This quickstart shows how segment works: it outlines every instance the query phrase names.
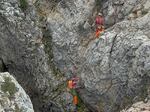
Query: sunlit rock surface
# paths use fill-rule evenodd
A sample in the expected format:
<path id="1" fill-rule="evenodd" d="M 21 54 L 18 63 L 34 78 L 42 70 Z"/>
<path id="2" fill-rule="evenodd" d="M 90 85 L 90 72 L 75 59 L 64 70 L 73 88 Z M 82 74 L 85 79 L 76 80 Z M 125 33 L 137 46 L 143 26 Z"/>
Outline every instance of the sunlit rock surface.
<path id="1" fill-rule="evenodd" d="M 34 112 L 33 107 L 31 101 L 29 97 L 24 90 L 18 83 L 15 78 L 12 77 L 9 73 L 5 72 L 6 73 L 0 73 L 0 112 Z"/>
<path id="2" fill-rule="evenodd" d="M 21 7 L 20 3 L 16 0 L 2 0 L 0 3 L 0 26 L 1 24 L 0 33 L 1 40 L 0 43 L 0 71 L 8 71 L 14 75 L 29 95 L 37 112 L 41 111 L 44 112 L 55 111 L 53 112 L 65 111 L 67 105 L 72 102 L 72 95 L 67 90 L 67 80 L 76 74 L 81 80 L 82 88 L 78 89 L 78 93 L 82 101 L 80 109 L 81 112 L 85 112 L 88 110 L 94 112 L 100 111 L 105 112 L 117 112 L 139 101 L 143 101 L 147 98 L 149 93 L 148 90 L 150 86 L 150 46 L 150 11 L 149 13 L 150 5 L 149 0 L 81 0 L 72 1 L 68 0 L 55 0 L 57 1 L 49 0 L 50 1 L 44 0 L 41 1 L 37 0 L 27 0 L 28 6 Z M 99 38 L 92 41 L 87 45 L 85 47 L 84 43 L 93 37 L 95 31 L 94 22 L 96 13 L 100 11 L 103 13 L 105 18 L 105 24 L 106 30 Z"/>
<path id="3" fill-rule="evenodd" d="M 145 103 L 141 102 L 138 102 L 134 104 L 128 109 L 126 109 L 120 112 L 150 112 L 150 102 Z"/>
<path id="4" fill-rule="evenodd" d="M 107 28 L 105 32 L 100 38 L 90 42 L 88 46 L 83 46 L 82 39 L 87 40 L 95 32 L 91 29 L 92 25 L 90 22 L 94 22 L 94 16 L 92 11 L 96 4 L 93 0 L 86 2 L 82 1 L 60 1 L 56 8 L 56 12 L 50 12 L 47 17 L 47 21 L 48 23 L 47 27 L 51 33 L 53 45 L 54 61 L 59 69 L 63 72 L 66 66 L 69 71 L 76 72 L 83 82 L 84 82 L 85 88 L 80 90 L 79 93 L 83 101 L 87 106 L 90 110 L 94 112 L 99 110 L 106 112 L 115 112 L 131 104 L 135 100 L 145 99 L 147 95 L 147 89 L 149 85 L 150 78 L 149 73 L 150 72 L 149 65 L 150 60 L 149 56 L 150 42 L 149 36 L 150 32 L 150 21 L 149 17 L 150 17 L 148 2 L 147 0 L 139 1 L 140 0 L 128 1 L 110 1 L 103 1 L 101 7 L 98 8 L 103 12 L 105 17 L 105 21 Z M 78 69 L 75 71 L 71 68 L 76 65 Z M 93 20 L 89 18 L 93 15 Z M 63 7 L 64 4 L 69 7 Z M 133 17 L 130 15 L 134 15 Z"/>

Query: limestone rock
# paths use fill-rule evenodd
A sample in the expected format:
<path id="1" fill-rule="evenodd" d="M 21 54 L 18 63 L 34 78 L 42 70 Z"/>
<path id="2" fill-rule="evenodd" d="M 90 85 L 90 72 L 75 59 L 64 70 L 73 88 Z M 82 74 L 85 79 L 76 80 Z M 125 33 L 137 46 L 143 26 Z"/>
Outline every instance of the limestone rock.
<path id="1" fill-rule="evenodd" d="M 117 112 L 119 108 L 123 108 L 129 104 L 132 104 L 133 100 L 145 99 L 149 93 L 148 94 L 148 89 L 150 86 L 150 79 L 149 72 L 150 74 L 149 64 L 150 60 L 149 56 L 150 54 L 149 50 L 150 46 L 150 40 L 147 34 L 150 30 L 145 30 L 150 28 L 149 21 L 150 13 L 140 18 L 130 21 L 124 21 L 117 24 L 113 26 L 113 29 L 107 30 L 104 35 L 90 44 L 84 56 L 86 57 L 87 64 L 82 68 L 81 76 L 84 81 L 85 86 L 90 92 L 90 97 L 94 94 L 95 98 L 91 98 L 90 103 L 87 97 L 87 105 L 93 105 L 92 110 L 95 109 L 95 105 L 98 105 L 102 111 L 107 112 Z M 86 93 L 82 90 L 81 92 L 83 99 L 86 103 Z M 96 101 L 97 98 L 100 101 Z M 94 105 L 92 101 L 95 103 Z"/>
<path id="2" fill-rule="evenodd" d="M 48 23 L 48 28 L 52 35 L 53 49 L 54 57 L 54 61 L 59 69 L 63 72 L 65 67 L 69 70 L 71 70 L 70 74 L 73 75 L 74 71 L 83 81 L 85 88 L 79 91 L 80 96 L 88 108 L 93 112 L 99 111 L 108 112 L 116 112 L 124 108 L 129 104 L 132 104 L 134 100 L 144 100 L 147 96 L 147 90 L 150 85 L 149 66 L 149 60 L 150 62 L 149 53 L 150 41 L 149 36 L 150 26 L 149 21 L 150 13 L 148 12 L 142 15 L 142 16 L 138 13 L 136 11 L 136 16 L 135 18 L 131 20 L 127 20 L 128 15 L 134 10 L 141 10 L 138 5 L 144 6 L 147 0 L 134 0 L 130 1 L 120 0 L 119 1 L 115 0 L 114 1 L 110 0 L 103 1 L 103 6 L 107 6 L 104 8 L 102 7 L 101 9 L 105 17 L 105 21 L 109 28 L 105 32 L 100 38 L 95 40 L 91 41 L 87 47 L 83 47 L 81 41 L 90 37 L 93 37 L 92 29 L 87 31 L 84 26 L 85 22 L 90 14 L 95 5 L 87 5 L 89 4 L 93 4 L 92 0 L 87 3 L 79 1 L 75 1 L 71 2 L 67 1 L 59 2 L 56 7 L 57 11 L 53 13 L 49 13 L 49 15 L 47 19 Z M 77 67 L 77 70 L 72 69 L 73 65 Z M 109 23 L 111 16 L 114 21 Z M 62 4 L 64 4 L 69 7 L 63 7 Z M 141 16 L 137 17 L 137 13 Z"/>
<path id="3" fill-rule="evenodd" d="M 93 112 L 101 111 L 106 112 L 117 112 L 138 101 L 145 100 L 149 94 L 148 89 L 150 86 L 150 49 L 150 19 L 149 4 L 148 0 L 78 0 L 74 1 L 68 0 L 27 0 L 28 5 L 22 7 L 20 2 L 16 0 L 1 0 L 0 3 L 0 38 L 0 71 L 8 71 L 14 75 L 30 96 L 36 112 L 48 112 L 50 111 L 63 112 L 67 102 L 64 97 L 69 94 L 66 90 L 66 81 L 75 74 L 82 80 L 83 87 L 77 91 L 82 101 L 83 107 L 88 109 Z M 97 12 L 94 10 L 99 10 L 105 15 L 106 31 L 97 39 L 93 40 L 95 28 L 93 27 L 94 17 Z M 91 40 L 87 46 L 83 46 L 90 38 Z M 132 14 L 134 15 L 131 20 L 127 20 Z M 42 33 L 40 29 L 42 26 Z M 81 108 L 82 112 L 85 110 Z M 97 1 L 101 3 L 96 3 Z"/>
<path id="4" fill-rule="evenodd" d="M 136 102 L 138 103 L 133 104 L 130 108 L 122 111 L 120 112 L 150 112 L 150 102 L 145 103 L 141 102 Z"/>
<path id="5" fill-rule="evenodd" d="M 128 16 L 131 16 L 132 13 L 132 15 L 135 14 L 134 18 L 137 17 L 141 17 L 141 13 L 140 15 L 134 13 L 138 12 L 136 11 L 141 11 L 142 15 L 144 15 L 145 11 L 146 13 L 149 8 L 149 0 L 131 0 L 133 1 L 129 0 L 106 0 L 106 2 L 105 0 L 103 4 L 102 2 L 102 6 L 101 9 L 105 17 L 105 21 L 106 27 L 108 27 L 114 25 L 114 24 L 119 22 L 123 20 L 128 18 Z"/>
<path id="6" fill-rule="evenodd" d="M 43 105 L 51 101 L 52 98 L 58 96 L 58 91 L 54 92 L 56 93 L 51 92 L 58 88 L 59 83 L 57 82 L 64 82 L 60 79 L 55 79 L 57 76 L 54 75 L 50 67 L 47 63 L 48 63 L 48 58 L 45 52 L 45 48 L 43 43 L 42 42 L 42 38 L 43 36 L 41 31 L 39 27 L 38 26 L 38 15 L 37 17 L 36 12 L 32 2 L 28 1 L 27 0 L 27 5 L 21 3 L 22 0 L 1 0 L 0 3 L 0 53 L 1 65 L 2 71 L 7 71 L 15 76 L 18 81 L 30 96 L 31 99 L 34 106 L 34 111 L 39 112 Z M 60 109 L 58 108 L 62 108 L 55 105 L 54 109 L 55 108 Z M 53 108 L 52 106 L 51 109 Z"/>
<path id="7" fill-rule="evenodd" d="M 7 72 L 3 73 L 0 73 L 0 112 L 34 112 L 33 107 L 31 101 L 29 97 L 24 90 L 12 76 Z"/>

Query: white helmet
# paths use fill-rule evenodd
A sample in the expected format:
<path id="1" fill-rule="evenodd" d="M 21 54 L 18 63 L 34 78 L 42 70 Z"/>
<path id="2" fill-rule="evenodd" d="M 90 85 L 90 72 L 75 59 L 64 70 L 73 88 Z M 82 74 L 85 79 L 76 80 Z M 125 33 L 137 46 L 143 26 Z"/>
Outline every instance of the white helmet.
<path id="1" fill-rule="evenodd" d="M 102 13 L 99 12 L 98 15 L 101 16 L 102 16 Z"/>

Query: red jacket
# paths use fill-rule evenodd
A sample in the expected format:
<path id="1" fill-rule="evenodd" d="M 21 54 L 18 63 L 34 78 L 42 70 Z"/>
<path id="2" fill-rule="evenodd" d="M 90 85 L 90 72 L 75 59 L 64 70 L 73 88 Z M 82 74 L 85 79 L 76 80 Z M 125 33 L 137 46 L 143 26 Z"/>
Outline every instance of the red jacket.
<path id="1" fill-rule="evenodd" d="M 104 18 L 100 16 L 97 16 L 95 22 L 96 25 L 104 25 Z"/>

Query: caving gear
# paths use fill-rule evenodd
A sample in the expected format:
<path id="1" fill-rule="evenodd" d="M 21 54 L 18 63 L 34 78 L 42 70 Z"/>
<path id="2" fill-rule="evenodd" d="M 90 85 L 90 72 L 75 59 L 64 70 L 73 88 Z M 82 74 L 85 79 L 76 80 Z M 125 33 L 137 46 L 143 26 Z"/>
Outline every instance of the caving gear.
<path id="1" fill-rule="evenodd" d="M 78 97 L 75 95 L 73 98 L 73 104 L 76 105 L 78 104 Z"/>
<path id="2" fill-rule="evenodd" d="M 75 81 L 73 81 L 73 88 L 75 89 L 77 85 L 77 82 Z"/>
<path id="3" fill-rule="evenodd" d="M 79 78 L 75 77 L 68 81 L 68 85 L 67 83 L 69 89 L 73 89 L 74 87 L 74 90 L 77 86 L 77 82 L 79 81 Z"/>
<path id="4" fill-rule="evenodd" d="M 96 26 L 95 38 L 98 38 L 100 35 L 104 30 L 104 18 L 103 18 L 101 13 L 98 13 L 98 17 L 97 15 L 95 22 Z"/>
<path id="5" fill-rule="evenodd" d="M 97 28 L 95 34 L 95 38 L 99 38 L 99 36 L 100 36 L 103 31 L 104 33 L 104 29 L 101 25 L 101 28 Z"/>
<path id="6" fill-rule="evenodd" d="M 73 82 L 74 81 L 70 80 L 68 82 L 68 88 L 71 89 L 73 88 Z"/>
<path id="7" fill-rule="evenodd" d="M 97 16 L 95 22 L 96 26 L 98 27 L 100 25 L 104 25 L 104 18 L 101 16 Z"/>
<path id="8" fill-rule="evenodd" d="M 77 83 L 79 82 L 79 78 L 75 76 L 75 77 L 72 78 L 73 84 L 73 88 L 76 89 L 77 87 Z"/>
<path id="9" fill-rule="evenodd" d="M 79 86 L 78 87 L 79 83 L 78 85 L 79 82 L 79 79 L 76 75 L 75 70 L 76 72 L 77 68 L 75 65 L 72 70 L 73 70 L 72 73 L 73 73 L 73 77 L 68 80 L 67 85 L 67 90 L 73 97 L 73 102 L 72 103 L 74 104 L 75 108 L 73 112 L 77 112 L 78 108 L 77 108 L 79 100 L 78 102 L 78 98 L 76 90 L 77 90 Z M 70 112 L 70 108 L 71 110 L 70 106 L 72 105 L 69 104 L 67 105 L 66 106 L 66 110 L 69 112 Z"/>

